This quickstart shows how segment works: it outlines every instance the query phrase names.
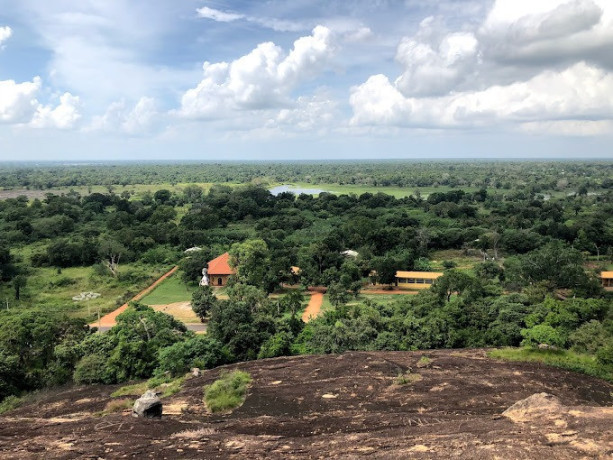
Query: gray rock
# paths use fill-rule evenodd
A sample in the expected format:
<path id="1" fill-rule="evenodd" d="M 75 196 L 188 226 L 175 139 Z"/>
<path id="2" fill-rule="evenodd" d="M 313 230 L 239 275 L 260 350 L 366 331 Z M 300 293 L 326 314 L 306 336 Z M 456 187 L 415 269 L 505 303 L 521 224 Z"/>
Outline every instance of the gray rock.
<path id="1" fill-rule="evenodd" d="M 134 404 L 132 414 L 134 417 L 157 418 L 162 418 L 163 406 L 161 401 L 154 390 L 147 390 Z"/>

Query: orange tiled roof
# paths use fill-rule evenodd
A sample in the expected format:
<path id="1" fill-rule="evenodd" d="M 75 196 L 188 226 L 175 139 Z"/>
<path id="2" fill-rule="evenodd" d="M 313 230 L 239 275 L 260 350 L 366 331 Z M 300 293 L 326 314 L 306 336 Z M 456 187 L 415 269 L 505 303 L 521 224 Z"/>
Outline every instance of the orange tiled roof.
<path id="1" fill-rule="evenodd" d="M 236 273 L 229 265 L 229 253 L 226 252 L 218 257 L 208 262 L 208 275 L 232 275 Z"/>
<path id="2" fill-rule="evenodd" d="M 601 274 L 601 278 L 606 279 L 613 279 L 613 271 L 602 271 Z"/>

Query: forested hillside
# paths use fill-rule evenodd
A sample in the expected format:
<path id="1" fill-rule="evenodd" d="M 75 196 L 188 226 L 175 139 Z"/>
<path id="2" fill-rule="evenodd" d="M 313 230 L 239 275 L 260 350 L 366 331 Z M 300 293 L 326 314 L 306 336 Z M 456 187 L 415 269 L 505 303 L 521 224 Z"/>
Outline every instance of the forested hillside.
<path id="1" fill-rule="evenodd" d="M 613 314 L 611 294 L 602 290 L 599 274 L 613 265 L 613 194 L 610 164 L 550 163 L 454 164 L 289 164 L 26 167 L 4 167 L 0 174 L 0 186 L 41 188 L 71 186 L 157 184 L 151 191 L 136 195 L 112 187 L 104 193 L 48 193 L 44 199 L 13 198 L 0 201 L 0 397 L 70 381 L 111 383 L 154 376 L 180 375 L 191 367 L 212 367 L 226 362 L 305 353 L 334 353 L 349 350 L 401 350 L 546 344 L 558 350 L 573 349 L 571 366 L 604 378 L 613 377 Z M 119 317 L 117 326 L 106 334 L 95 334 L 85 323 L 122 303 L 174 264 L 179 264 L 181 281 L 193 287 L 201 318 L 208 323 L 208 334 L 198 337 L 174 319 L 138 304 Z M 290 193 L 271 194 L 266 186 L 252 183 L 258 177 L 268 181 L 413 186 L 446 186 L 443 190 L 397 198 L 384 193 L 297 195 Z M 394 284 L 396 270 L 437 270 L 445 273 L 431 288 L 417 295 L 389 299 L 360 296 L 360 290 L 372 281 L 384 287 Z M 224 299 L 214 296 L 210 288 L 195 288 L 206 262 L 228 250 L 238 271 Z M 330 304 L 323 315 L 305 325 L 297 314 L 303 301 L 301 290 L 286 290 L 285 285 L 326 286 Z M 106 294 L 88 304 L 69 300 L 88 285 Z M 207 182 L 242 182 L 246 185 L 198 185 Z M 347 250 L 358 252 L 356 258 L 342 255 Z M 186 254 L 185 250 L 196 246 L 202 250 Z M 299 266 L 299 276 L 290 269 Z"/>

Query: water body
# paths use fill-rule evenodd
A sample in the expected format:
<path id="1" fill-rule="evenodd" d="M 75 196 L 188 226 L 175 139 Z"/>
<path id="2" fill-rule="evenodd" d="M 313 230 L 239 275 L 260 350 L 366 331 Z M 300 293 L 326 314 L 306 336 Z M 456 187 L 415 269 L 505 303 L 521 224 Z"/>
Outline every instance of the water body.
<path id="1" fill-rule="evenodd" d="M 286 192 L 290 192 L 296 195 L 304 194 L 313 195 L 317 195 L 321 193 L 325 192 L 325 190 L 319 189 L 312 189 L 299 187 L 291 185 L 281 185 L 269 189 L 272 195 L 276 196 L 282 193 Z"/>

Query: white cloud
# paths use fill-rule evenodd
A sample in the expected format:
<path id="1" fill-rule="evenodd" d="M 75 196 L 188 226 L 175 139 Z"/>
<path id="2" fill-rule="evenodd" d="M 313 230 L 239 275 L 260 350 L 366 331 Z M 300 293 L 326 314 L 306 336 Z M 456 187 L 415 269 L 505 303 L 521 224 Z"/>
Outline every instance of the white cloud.
<path id="1" fill-rule="evenodd" d="M 527 81 L 502 86 L 496 85 L 481 91 L 468 91 L 435 98 L 407 98 L 383 75 L 373 76 L 365 83 L 352 89 L 350 101 L 354 111 L 353 124 L 391 125 L 421 127 L 461 127 L 480 126 L 512 122 L 520 124 L 538 121 L 605 120 L 613 119 L 613 103 L 610 97 L 613 92 L 613 75 L 584 63 L 579 63 L 562 71 L 545 71 Z"/>
<path id="2" fill-rule="evenodd" d="M 589 60 L 600 65 L 613 66 L 613 58 L 609 50 L 613 47 L 613 3 L 609 0 L 496 0 L 490 12 L 479 31 L 484 48 L 485 55 L 492 59 L 503 62 L 528 63 L 534 65 L 547 64 L 575 59 Z"/>
<path id="3" fill-rule="evenodd" d="M 211 8 L 207 7 L 203 7 L 196 10 L 200 17 L 213 20 L 219 22 L 230 22 L 245 18 L 245 16 L 241 14 L 226 12 Z"/>
<path id="4" fill-rule="evenodd" d="M 430 44 L 407 38 L 403 39 L 398 48 L 396 58 L 404 67 L 404 72 L 396 81 L 396 87 L 405 95 L 422 95 L 445 94 L 454 88 L 461 82 L 469 78 L 478 59 L 478 42 L 473 34 L 461 32 L 446 35 L 434 49 Z"/>
<path id="5" fill-rule="evenodd" d="M 313 30 L 312 35 L 300 38 L 294 42 L 294 48 L 286 55 L 282 48 L 271 42 L 262 43 L 249 53 L 230 63 L 222 62 L 213 64 L 206 62 L 203 67 L 204 77 L 197 87 L 189 90 L 182 96 L 180 114 L 186 117 L 203 118 L 212 117 L 217 118 L 232 111 L 241 110 L 258 110 L 282 107 L 291 104 L 290 94 L 297 84 L 321 72 L 332 56 L 335 50 L 331 31 L 327 27 L 318 26 Z"/>
<path id="6" fill-rule="evenodd" d="M 275 118 L 267 123 L 267 127 L 282 127 L 280 128 L 306 132 L 314 130 L 328 129 L 333 126 L 336 118 L 339 118 L 337 103 L 325 94 L 319 94 L 309 97 L 301 97 L 297 99 L 296 107 L 289 109 L 283 109 L 279 111 Z"/>
<path id="7" fill-rule="evenodd" d="M 302 31 L 309 28 L 306 24 L 300 22 L 267 17 L 251 16 L 243 14 L 220 10 L 208 7 L 205 6 L 196 10 L 199 17 L 213 20 L 217 22 L 233 22 L 239 20 L 244 20 L 248 22 L 253 23 L 265 28 L 280 32 L 295 32 Z"/>
<path id="8" fill-rule="evenodd" d="M 613 118 L 613 73 L 608 70 L 608 64 L 613 65 L 612 54 L 599 52 L 613 46 L 613 3 L 606 0 L 496 0 L 483 22 L 456 32 L 448 30 L 434 18 L 426 18 L 414 36 L 402 38 L 395 58 L 402 68 L 400 76 L 394 80 L 385 75 L 373 75 L 362 84 L 352 88 L 349 101 L 353 111 L 352 126 L 468 129 L 478 126 L 495 126 L 532 133 L 586 135 L 599 135 L 610 129 Z"/>
<path id="9" fill-rule="evenodd" d="M 104 115 L 95 117 L 88 129 L 93 131 L 120 132 L 132 135 L 136 135 L 145 134 L 152 131 L 156 124 L 160 115 L 157 109 L 156 102 L 153 98 L 143 97 L 133 106 L 128 106 L 125 100 L 114 102 L 107 109 Z"/>
<path id="10" fill-rule="evenodd" d="M 9 39 L 12 35 L 12 30 L 11 28 L 7 26 L 2 26 L 4 27 L 0 27 L 0 49 L 4 48 L 3 47 L 3 43 Z"/>
<path id="11" fill-rule="evenodd" d="M 80 106 L 80 98 L 67 92 L 60 96 L 60 103 L 56 107 L 39 105 L 30 125 L 35 128 L 54 128 L 66 130 L 74 128 L 76 124 L 80 119 L 81 115 L 79 110 Z"/>
<path id="12" fill-rule="evenodd" d="M 37 77 L 30 82 L 17 83 L 12 80 L 0 81 L 0 122 L 5 123 L 26 123 L 31 120 L 39 105 L 36 98 L 41 86 L 41 79 Z"/>

